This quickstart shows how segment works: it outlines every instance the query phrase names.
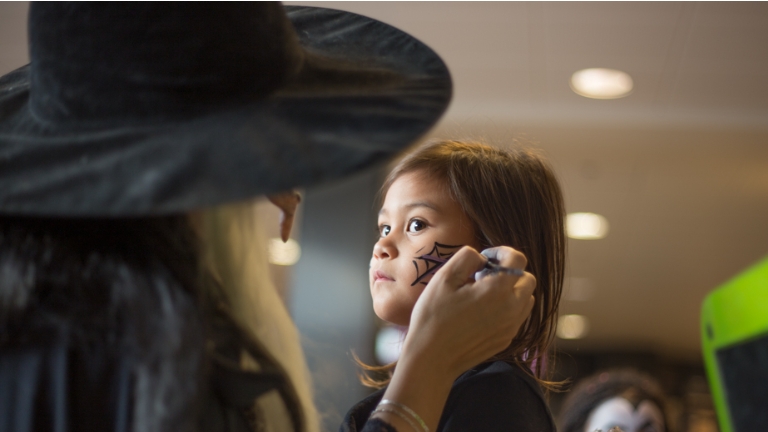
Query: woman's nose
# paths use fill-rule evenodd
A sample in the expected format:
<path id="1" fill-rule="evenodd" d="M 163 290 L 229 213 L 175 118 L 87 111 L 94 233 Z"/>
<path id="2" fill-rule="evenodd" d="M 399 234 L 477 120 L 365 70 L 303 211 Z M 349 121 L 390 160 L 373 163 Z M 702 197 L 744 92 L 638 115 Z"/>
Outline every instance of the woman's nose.
<path id="1" fill-rule="evenodd" d="M 377 259 L 382 259 L 395 258 L 397 255 L 397 250 L 394 246 L 391 241 L 386 238 L 382 238 L 374 245 L 373 252 L 373 256 Z"/>

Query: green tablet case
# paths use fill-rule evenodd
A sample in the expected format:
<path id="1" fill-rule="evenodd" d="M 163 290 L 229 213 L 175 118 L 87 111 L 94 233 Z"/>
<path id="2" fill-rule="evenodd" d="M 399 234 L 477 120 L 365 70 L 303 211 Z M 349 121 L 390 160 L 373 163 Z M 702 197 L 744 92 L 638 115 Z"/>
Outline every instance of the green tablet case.
<path id="1" fill-rule="evenodd" d="M 768 258 L 760 262 L 717 288 L 706 297 L 702 306 L 701 325 L 703 355 L 721 432 L 747 432 L 768 431 Z"/>

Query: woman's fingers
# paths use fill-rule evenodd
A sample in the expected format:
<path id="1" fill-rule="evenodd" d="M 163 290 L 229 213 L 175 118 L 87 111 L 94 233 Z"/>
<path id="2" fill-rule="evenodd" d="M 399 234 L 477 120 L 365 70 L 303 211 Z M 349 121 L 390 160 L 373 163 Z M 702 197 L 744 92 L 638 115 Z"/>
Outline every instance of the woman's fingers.
<path id="1" fill-rule="evenodd" d="M 509 247 L 496 247 L 492 248 L 486 249 L 480 253 L 489 259 L 493 259 L 501 265 L 507 267 L 523 269 L 527 266 L 527 259 L 525 255 L 519 251 Z"/>
<path id="2" fill-rule="evenodd" d="M 484 265 L 487 259 L 471 247 L 465 246 L 453 255 L 449 261 L 443 265 L 441 269 L 436 272 L 429 284 L 447 289 L 455 290 L 465 285 L 471 281 L 473 274 Z"/>
<path id="3" fill-rule="evenodd" d="M 527 259 L 524 254 L 514 249 L 507 247 L 496 247 L 483 250 L 481 253 L 488 260 L 499 264 L 500 266 L 512 269 L 517 269 L 524 270 L 527 265 Z M 483 268 L 474 275 L 475 279 L 479 280 L 488 275 L 495 274 L 493 270 L 487 268 Z"/>
<path id="4" fill-rule="evenodd" d="M 509 312 L 500 320 L 508 325 L 508 341 L 514 338 L 520 328 L 528 318 L 535 302 L 533 295 L 536 287 L 536 279 L 533 274 L 524 271 L 522 275 L 484 269 L 474 274 L 477 282 L 473 285 L 482 295 L 487 296 Z M 480 252 L 486 259 L 491 260 L 506 268 L 524 270 L 527 265 L 527 259 L 524 254 L 510 247 L 495 247 Z"/>
<path id="5" fill-rule="evenodd" d="M 484 299 L 487 304 L 486 309 L 487 316 L 498 324 L 498 330 L 494 339 L 494 348 L 497 352 L 503 350 L 516 336 L 530 315 L 535 303 L 534 293 L 537 283 L 535 276 L 529 272 L 525 272 L 520 276 L 513 274 L 501 272 L 494 272 L 484 269 L 476 274 L 476 281 L 472 286 L 478 297 Z M 504 267 L 519 269 L 524 269 L 527 265 L 527 259 L 523 253 L 509 247 L 497 247 L 482 251 L 482 255 L 488 259 L 492 259 Z"/>

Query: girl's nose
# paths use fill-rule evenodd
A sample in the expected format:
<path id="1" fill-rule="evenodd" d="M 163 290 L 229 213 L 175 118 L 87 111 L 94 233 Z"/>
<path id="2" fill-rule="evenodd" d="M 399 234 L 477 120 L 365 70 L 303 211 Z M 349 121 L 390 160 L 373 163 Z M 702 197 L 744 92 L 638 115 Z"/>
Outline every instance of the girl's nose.
<path id="1" fill-rule="evenodd" d="M 389 259 L 397 257 L 397 250 L 394 246 L 391 241 L 386 238 L 382 238 L 374 245 L 373 252 L 373 256 L 377 259 Z"/>

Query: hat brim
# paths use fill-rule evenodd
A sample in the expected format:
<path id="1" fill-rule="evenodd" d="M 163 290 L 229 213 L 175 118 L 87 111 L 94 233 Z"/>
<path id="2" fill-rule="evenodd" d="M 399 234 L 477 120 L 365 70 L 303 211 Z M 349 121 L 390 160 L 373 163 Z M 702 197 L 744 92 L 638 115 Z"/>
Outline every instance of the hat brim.
<path id="1" fill-rule="evenodd" d="M 306 53 L 327 63 L 336 61 L 348 74 L 312 76 L 310 85 L 300 80 L 267 98 L 187 118 L 140 124 L 73 125 L 69 124 L 48 124 L 35 117 L 29 106 L 29 67 L 12 72 L 0 80 L 0 213 L 13 214 L 86 217 L 95 216 L 135 216 L 179 213 L 339 178 L 385 161 L 414 142 L 435 124 L 447 107 L 451 96 L 451 79 L 445 64 L 431 49 L 408 34 L 376 20 L 343 11 L 311 7 L 285 7 Z M 356 71 L 377 71 L 394 78 L 362 83 L 340 78 L 353 76 Z"/>

